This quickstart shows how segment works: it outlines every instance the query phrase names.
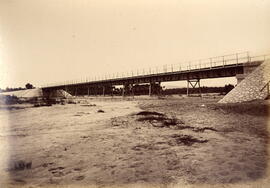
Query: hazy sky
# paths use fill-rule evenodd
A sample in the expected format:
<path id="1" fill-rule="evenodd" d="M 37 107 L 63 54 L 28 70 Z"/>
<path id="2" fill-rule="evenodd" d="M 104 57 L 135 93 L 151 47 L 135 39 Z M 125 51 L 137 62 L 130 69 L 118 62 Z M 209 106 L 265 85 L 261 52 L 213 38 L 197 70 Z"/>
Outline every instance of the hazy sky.
<path id="1" fill-rule="evenodd" d="M 24 86 L 28 82 L 38 86 L 42 84 L 93 76 L 153 66 L 161 66 L 165 64 L 176 64 L 186 60 L 190 60 L 244 51 L 249 51 L 254 54 L 270 53 L 270 0 L 226 0 L 222 1 L 212 0 L 138 0 L 134 1 L 120 0 L 0 0 L 0 88 Z"/>

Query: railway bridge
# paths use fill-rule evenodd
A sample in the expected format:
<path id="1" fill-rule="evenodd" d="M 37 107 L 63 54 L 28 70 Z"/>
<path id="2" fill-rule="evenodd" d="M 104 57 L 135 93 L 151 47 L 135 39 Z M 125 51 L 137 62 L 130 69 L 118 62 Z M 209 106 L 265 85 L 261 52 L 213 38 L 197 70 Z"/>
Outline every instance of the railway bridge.
<path id="1" fill-rule="evenodd" d="M 148 93 L 150 96 L 154 93 L 158 95 L 161 82 L 183 81 L 187 81 L 187 95 L 189 95 L 189 89 L 197 87 L 200 92 L 200 80 L 204 79 L 228 77 L 236 77 L 238 82 L 239 82 L 243 79 L 258 66 L 267 59 L 270 59 L 270 55 L 250 56 L 248 52 L 244 52 L 242 53 L 238 53 L 204 59 L 199 60 L 177 65 L 163 66 L 162 69 L 158 68 L 150 68 L 146 71 L 133 71 L 122 75 L 116 74 L 97 79 L 87 79 L 83 81 L 73 81 L 51 84 L 41 87 L 44 94 L 44 96 L 51 96 L 56 90 L 64 90 L 72 95 L 78 96 L 79 95 L 102 95 L 104 96 L 108 94 L 113 95 L 114 93 L 115 86 L 124 86 L 121 90 L 123 96 L 128 95 L 134 95 L 134 90 L 139 84 L 148 87 Z"/>

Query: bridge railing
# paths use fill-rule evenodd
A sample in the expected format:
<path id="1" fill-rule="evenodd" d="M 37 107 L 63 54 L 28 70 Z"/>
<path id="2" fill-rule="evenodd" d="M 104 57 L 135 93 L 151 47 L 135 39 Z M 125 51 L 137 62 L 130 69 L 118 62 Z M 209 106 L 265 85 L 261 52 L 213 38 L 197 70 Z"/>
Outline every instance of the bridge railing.
<path id="1" fill-rule="evenodd" d="M 213 57 L 204 59 L 200 59 L 192 61 L 182 62 L 178 64 L 174 64 L 145 68 L 124 72 L 109 74 L 101 76 L 88 77 L 83 79 L 77 80 L 71 80 L 63 82 L 48 84 L 41 87 L 46 87 L 66 85 L 76 84 L 81 83 L 85 83 L 97 81 L 109 80 L 125 78 L 133 77 L 138 76 L 144 76 L 149 75 L 166 73 L 184 71 L 189 71 L 201 69 L 210 69 L 222 66 L 236 65 L 256 61 L 262 61 L 270 59 L 270 54 L 266 55 L 254 56 L 250 56 L 249 52 L 243 52 L 239 53 L 231 54 L 226 55 Z"/>
<path id="2" fill-rule="evenodd" d="M 250 62 L 257 61 L 264 61 L 270 59 L 270 54 L 267 54 L 265 55 L 254 56 L 250 57 L 249 63 Z"/>

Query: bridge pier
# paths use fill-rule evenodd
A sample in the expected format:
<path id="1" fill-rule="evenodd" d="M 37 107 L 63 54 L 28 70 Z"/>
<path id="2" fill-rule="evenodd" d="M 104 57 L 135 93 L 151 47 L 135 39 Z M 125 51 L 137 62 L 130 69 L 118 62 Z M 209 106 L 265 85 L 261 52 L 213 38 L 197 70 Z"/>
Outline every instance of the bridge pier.
<path id="1" fill-rule="evenodd" d="M 157 95 L 160 96 L 161 94 L 162 89 L 161 86 L 161 82 L 158 82 L 158 88 Z"/>
<path id="2" fill-rule="evenodd" d="M 65 93 L 68 93 L 68 87 L 66 85 L 64 90 L 67 92 Z M 66 97 L 66 96 L 65 95 L 65 97 Z"/>
<path id="3" fill-rule="evenodd" d="M 126 84 L 124 84 L 122 90 L 122 96 L 124 99 L 125 96 Z"/>
<path id="4" fill-rule="evenodd" d="M 111 97 L 115 96 L 114 95 L 114 86 L 112 84 L 110 87 Z"/>
<path id="5" fill-rule="evenodd" d="M 149 96 L 153 95 L 152 94 L 152 83 L 150 83 L 149 86 Z"/>
<path id="6" fill-rule="evenodd" d="M 134 87 L 132 83 L 126 83 L 128 84 L 124 84 L 122 90 L 122 97 L 126 97 L 124 96 L 128 95 L 130 96 L 131 94 L 134 98 Z"/>
<path id="7" fill-rule="evenodd" d="M 103 91 L 103 98 L 105 95 L 105 86 L 102 87 Z"/>
<path id="8" fill-rule="evenodd" d="M 153 94 L 160 95 L 161 86 L 160 88 L 160 86 L 161 82 L 151 82 L 149 85 L 149 96 L 152 96 Z"/>
<path id="9" fill-rule="evenodd" d="M 75 89 L 75 97 L 77 97 L 77 86 Z"/>
<path id="10" fill-rule="evenodd" d="M 189 96 L 190 95 L 189 90 L 189 86 L 190 86 L 195 89 L 198 84 L 199 92 L 199 96 L 202 97 L 201 89 L 200 84 L 200 79 L 195 79 L 189 80 L 188 78 L 187 83 L 187 96 Z"/>
<path id="11" fill-rule="evenodd" d="M 132 97 L 134 98 L 134 85 L 132 84 L 130 84 Z"/>

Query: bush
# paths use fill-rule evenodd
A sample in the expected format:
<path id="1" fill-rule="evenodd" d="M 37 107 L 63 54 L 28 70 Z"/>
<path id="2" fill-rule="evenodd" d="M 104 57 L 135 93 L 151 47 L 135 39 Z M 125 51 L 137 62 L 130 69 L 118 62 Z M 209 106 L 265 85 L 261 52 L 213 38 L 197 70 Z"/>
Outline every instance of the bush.
<path id="1" fill-rule="evenodd" d="M 12 104 L 18 104 L 19 102 L 19 98 L 13 95 L 12 96 L 8 95 L 0 95 L 0 100 L 1 102 L 0 103 L 9 105 Z"/>

